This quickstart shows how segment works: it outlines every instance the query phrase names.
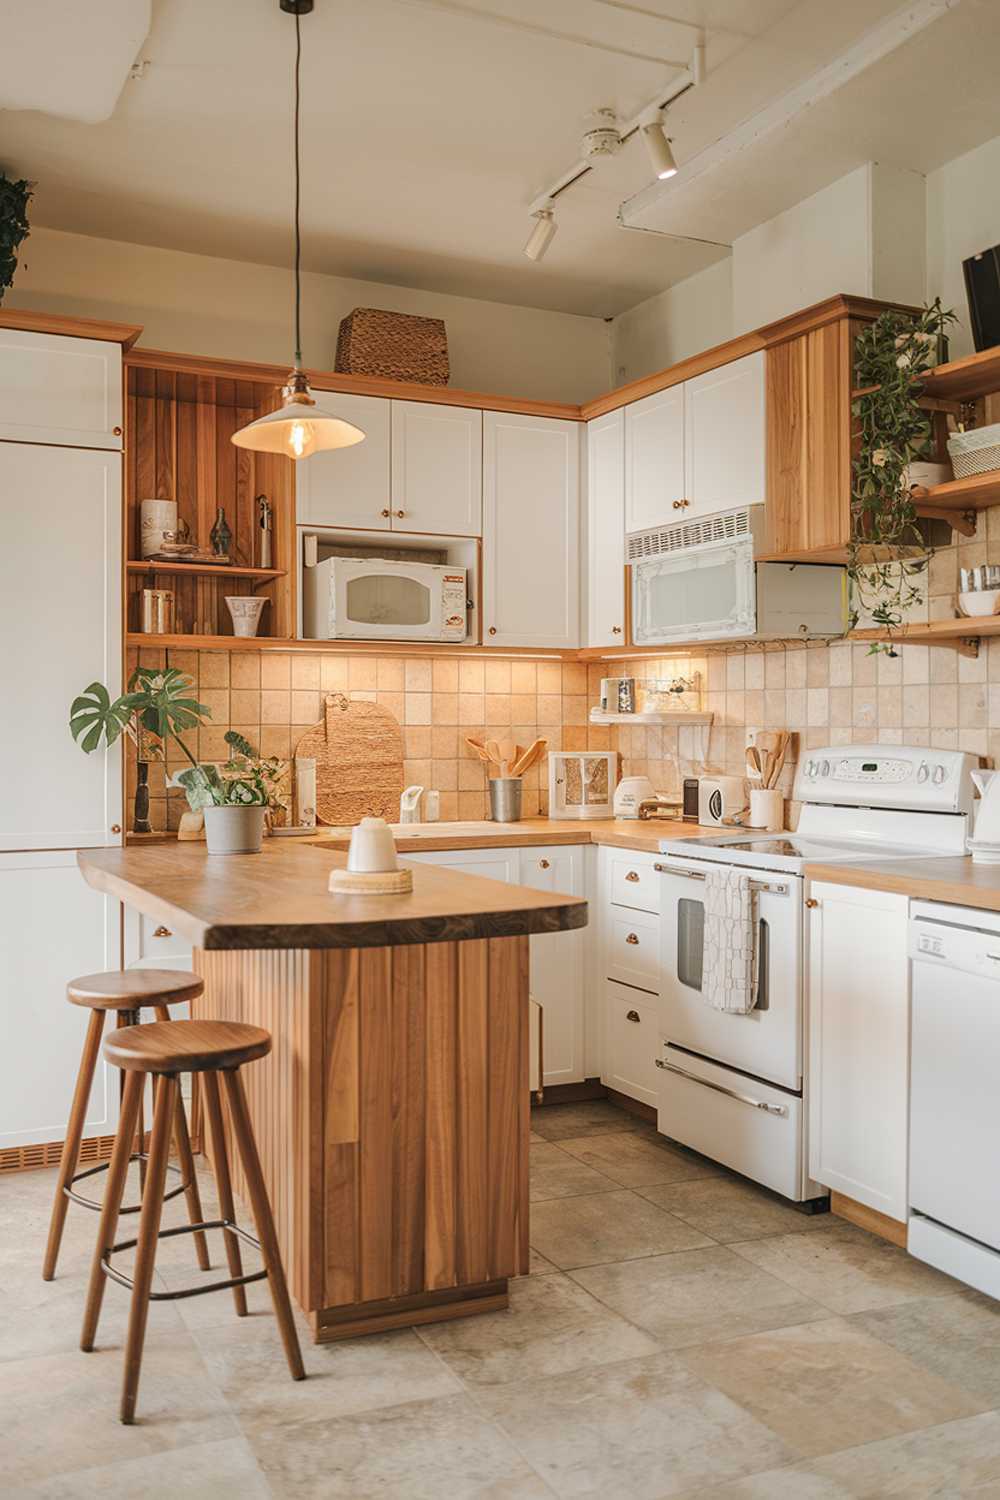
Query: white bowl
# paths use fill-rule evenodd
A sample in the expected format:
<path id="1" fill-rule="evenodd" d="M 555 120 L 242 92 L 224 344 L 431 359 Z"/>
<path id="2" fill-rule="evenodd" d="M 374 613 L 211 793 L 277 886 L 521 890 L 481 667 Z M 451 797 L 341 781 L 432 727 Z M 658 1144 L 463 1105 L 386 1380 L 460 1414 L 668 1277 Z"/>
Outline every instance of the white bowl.
<path id="1" fill-rule="evenodd" d="M 996 590 L 977 590 L 958 593 L 958 606 L 961 613 L 968 617 L 982 617 L 994 615 L 1000 602 L 1000 589 Z"/>

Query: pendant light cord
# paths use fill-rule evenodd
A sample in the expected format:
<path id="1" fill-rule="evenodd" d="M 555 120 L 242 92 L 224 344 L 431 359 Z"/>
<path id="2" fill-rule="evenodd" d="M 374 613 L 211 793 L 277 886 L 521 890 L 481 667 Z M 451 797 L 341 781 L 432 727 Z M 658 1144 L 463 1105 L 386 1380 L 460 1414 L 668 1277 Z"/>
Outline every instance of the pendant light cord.
<path id="1" fill-rule="evenodd" d="M 295 278 L 295 367 L 300 368 L 302 364 L 301 337 L 301 298 L 300 275 L 301 247 L 300 214 L 300 150 L 299 133 L 301 41 L 299 15 L 296 10 L 295 19 L 296 39 L 294 105 L 294 210 L 295 232 L 294 238 Z"/>

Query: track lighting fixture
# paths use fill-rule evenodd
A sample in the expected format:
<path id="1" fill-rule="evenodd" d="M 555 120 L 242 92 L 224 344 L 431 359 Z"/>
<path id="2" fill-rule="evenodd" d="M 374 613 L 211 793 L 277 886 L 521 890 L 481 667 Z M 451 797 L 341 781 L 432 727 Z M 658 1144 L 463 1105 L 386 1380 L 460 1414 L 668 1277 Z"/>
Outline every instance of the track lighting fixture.
<path id="1" fill-rule="evenodd" d="M 557 230 L 553 209 L 551 205 L 534 212 L 532 216 L 534 223 L 524 247 L 524 255 L 529 259 L 536 262 L 542 259 Z"/>
<path id="2" fill-rule="evenodd" d="M 669 138 L 665 131 L 665 115 L 661 112 L 641 126 L 641 133 L 653 171 L 658 179 L 665 180 L 675 175 L 678 169 Z"/>

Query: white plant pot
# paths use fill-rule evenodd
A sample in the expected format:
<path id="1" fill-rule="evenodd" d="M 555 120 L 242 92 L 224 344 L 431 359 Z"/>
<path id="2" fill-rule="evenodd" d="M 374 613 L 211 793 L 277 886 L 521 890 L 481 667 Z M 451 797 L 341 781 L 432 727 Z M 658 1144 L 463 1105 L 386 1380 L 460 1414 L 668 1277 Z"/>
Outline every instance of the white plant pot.
<path id="1" fill-rule="evenodd" d="M 264 606 L 270 602 L 267 596 L 226 596 L 226 603 L 232 619 L 235 637 L 256 637 Z"/>
<path id="2" fill-rule="evenodd" d="M 204 809 L 205 831 L 208 853 L 222 855 L 256 853 L 261 852 L 266 807 L 260 805 L 232 806 L 209 806 Z"/>

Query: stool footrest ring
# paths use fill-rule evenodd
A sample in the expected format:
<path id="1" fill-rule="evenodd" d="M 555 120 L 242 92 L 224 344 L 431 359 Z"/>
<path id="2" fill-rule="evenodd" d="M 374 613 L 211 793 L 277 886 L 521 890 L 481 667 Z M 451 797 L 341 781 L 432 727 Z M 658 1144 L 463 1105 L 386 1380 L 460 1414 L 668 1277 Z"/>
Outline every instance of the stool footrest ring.
<path id="1" fill-rule="evenodd" d="M 171 1301 L 249 1284 L 267 1278 L 267 1269 L 255 1272 L 201 1286 L 179 1289 L 167 1292 L 148 1292 L 149 1300 Z M 260 1243 L 253 1235 L 231 1220 L 220 1219 L 173 1227 L 159 1232 L 157 1240 L 190 1233 L 218 1229 L 235 1234 L 248 1245 L 259 1251 Z M 133 1290 L 134 1280 L 111 1265 L 111 1256 L 136 1247 L 139 1239 L 135 1238 L 114 1244 L 102 1255 L 101 1266 L 105 1275 L 128 1290 Z"/>
<path id="2" fill-rule="evenodd" d="M 93 1211 L 100 1212 L 103 1207 L 103 1203 L 73 1191 L 73 1184 L 99 1173 L 107 1172 L 110 1166 L 110 1161 L 106 1161 L 76 1173 L 62 1189 L 65 1196 L 74 1202 Z M 183 1181 L 164 1195 L 162 1201 L 165 1203 L 185 1192 L 190 1186 L 190 1181 Z M 132 1205 L 122 1205 L 119 1211 L 121 1215 L 139 1213 L 143 1204 L 140 1202 Z M 130 1157 L 130 1165 L 139 1162 L 148 1162 L 149 1157 L 147 1152 L 135 1152 Z M 180 1175 L 181 1168 L 169 1162 L 166 1170 L 175 1175 Z"/>

